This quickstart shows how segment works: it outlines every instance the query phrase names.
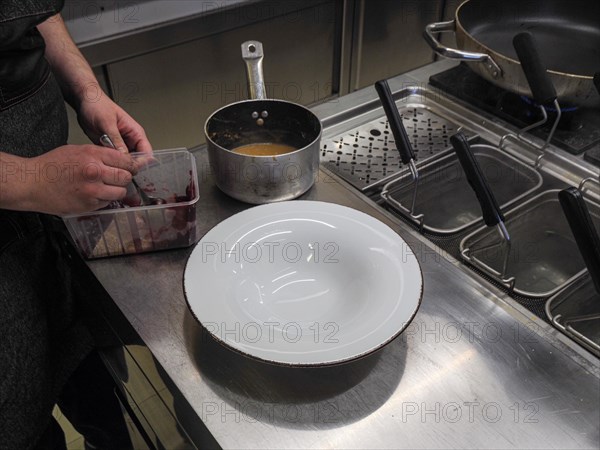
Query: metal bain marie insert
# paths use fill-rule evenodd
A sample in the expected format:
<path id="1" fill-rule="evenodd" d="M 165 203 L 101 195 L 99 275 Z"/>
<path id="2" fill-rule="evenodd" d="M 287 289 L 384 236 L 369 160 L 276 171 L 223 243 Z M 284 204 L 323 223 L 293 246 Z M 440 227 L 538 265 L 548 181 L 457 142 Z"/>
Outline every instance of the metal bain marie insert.
<path id="1" fill-rule="evenodd" d="M 408 170 L 408 167 L 403 165 L 387 120 L 383 112 L 379 118 L 332 139 L 324 140 L 321 145 L 321 161 L 325 166 L 360 190 L 367 191 L 384 184 L 395 175 Z M 412 97 L 404 98 L 397 105 L 415 153 L 418 166 L 431 159 L 448 153 L 451 149 L 449 138 L 459 130 L 460 126 L 432 111 L 428 105 L 405 102 Z M 468 137 L 472 137 L 475 133 L 463 130 Z M 410 91 L 405 91 L 400 94 L 406 96 Z"/>
<path id="2" fill-rule="evenodd" d="M 546 304 L 546 314 L 553 324 L 564 333 L 579 342 L 600 358 L 600 295 L 595 289 L 594 284 L 589 276 L 585 276 L 570 285 L 548 300 Z"/>
<path id="3" fill-rule="evenodd" d="M 555 294 L 568 284 L 585 273 L 586 267 L 563 212 L 558 197 L 559 190 L 549 190 L 541 193 L 524 203 L 507 212 L 505 224 L 510 236 L 511 243 L 509 247 L 499 244 L 503 243 L 495 227 L 482 227 L 465 237 L 460 245 L 462 258 L 503 285 L 513 293 L 527 297 L 544 298 Z M 600 228 L 600 205 L 586 197 L 586 203 L 596 228 Z"/>
<path id="4" fill-rule="evenodd" d="M 469 185 L 455 153 L 451 153 L 422 166 L 419 172 L 419 182 L 417 186 L 414 216 L 411 214 L 412 200 L 415 189 L 414 182 L 409 174 L 402 175 L 385 186 L 381 195 L 391 205 L 423 230 L 436 234 L 455 234 L 482 220 L 481 208 L 475 194 Z M 500 204 L 505 208 L 517 202 L 540 187 L 543 181 L 541 175 L 535 170 L 495 147 L 484 143 L 471 144 L 472 151 L 488 181 Z"/>

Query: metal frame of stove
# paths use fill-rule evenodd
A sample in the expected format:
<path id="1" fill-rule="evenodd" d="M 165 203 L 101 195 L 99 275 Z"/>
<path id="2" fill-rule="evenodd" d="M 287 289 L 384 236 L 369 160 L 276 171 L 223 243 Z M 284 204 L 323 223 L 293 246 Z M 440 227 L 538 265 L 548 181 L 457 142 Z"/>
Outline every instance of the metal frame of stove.
<path id="1" fill-rule="evenodd" d="M 517 136 L 522 131 L 483 111 L 472 111 L 472 106 L 441 91 L 420 86 L 408 86 L 396 92 L 393 97 L 397 103 L 401 101 L 404 108 L 416 106 L 428 110 L 470 132 L 470 139 L 476 135 L 486 142 L 498 142 L 506 135 L 502 147 L 503 151 L 523 162 L 546 173 L 550 176 L 576 187 L 584 178 L 599 177 L 598 168 L 583 160 L 582 156 L 571 155 L 551 144 L 544 148 L 542 154 L 540 149 L 544 147 L 544 142 L 530 135 L 525 139 L 510 139 L 509 135 Z M 333 127 L 326 123 L 329 128 L 326 139 L 333 140 L 375 120 L 385 120 L 379 101 L 375 99 L 362 103 L 353 109 L 343 112 L 343 117 L 334 116 L 328 120 L 339 123 Z M 387 179 L 378 181 L 369 186 L 354 186 L 366 194 L 380 187 L 392 178 L 408 174 L 410 168 L 406 167 L 402 170 L 392 175 Z M 600 190 L 592 192 L 592 197 L 600 199 Z M 334 173 L 338 173 L 335 168 L 325 165 Z M 344 179 L 354 185 L 352 181 L 340 175 Z M 421 167 L 419 160 L 416 167 Z"/>
<path id="2" fill-rule="evenodd" d="M 584 334 L 576 330 L 572 325 L 577 322 L 581 322 L 593 320 L 600 321 L 600 312 L 590 314 L 580 315 L 572 317 L 561 314 L 554 314 L 554 309 L 559 307 L 562 303 L 575 300 L 569 297 L 570 293 L 582 288 L 587 282 L 592 283 L 590 279 L 586 280 L 586 277 L 581 277 L 574 282 L 570 284 L 553 296 L 546 302 L 545 309 L 546 315 L 554 326 L 564 334 L 579 343 L 600 358 L 600 344 L 590 339 Z M 596 295 L 591 301 L 599 301 Z M 600 305 L 597 309 L 600 311 Z"/>
<path id="3" fill-rule="evenodd" d="M 577 283 L 582 283 L 586 270 L 582 275 L 572 282 L 567 284 L 566 286 L 554 295 L 546 302 L 545 309 L 547 315 L 553 325 L 565 334 L 580 343 L 591 351 L 600 358 L 600 343 L 594 342 L 585 335 L 572 327 L 571 323 L 587 321 L 591 320 L 600 321 L 600 307 L 598 307 L 598 313 L 589 314 L 572 317 L 567 317 L 560 314 L 553 314 L 554 304 L 557 300 L 560 304 L 568 299 L 565 297 L 561 299 L 561 295 L 568 293 L 568 291 L 575 288 Z M 586 183 L 595 182 L 600 186 L 600 179 L 590 178 L 583 179 L 578 188 L 583 193 Z"/>
<path id="4" fill-rule="evenodd" d="M 551 144 L 549 139 L 544 142 L 532 136 L 524 136 L 528 131 L 545 123 L 547 119 L 520 130 L 482 111 L 473 111 L 468 103 L 429 87 L 416 86 L 404 88 L 394 94 L 394 98 L 397 103 L 401 101 L 404 107 L 418 107 L 428 110 L 488 142 L 498 142 L 498 149 L 537 170 L 546 177 L 569 185 L 582 187 L 591 180 L 600 179 L 600 175 L 593 172 L 597 169 L 579 157 L 573 156 Z M 343 131 L 336 127 L 334 132 L 339 131 L 331 140 L 343 133 L 347 133 L 373 120 L 384 118 L 378 99 L 361 105 L 351 112 L 356 119 L 343 122 L 344 126 Z M 382 191 L 389 190 L 390 184 L 412 174 L 413 178 L 418 178 L 418 168 L 423 168 L 447 155 L 451 150 L 443 152 L 414 167 L 407 166 L 393 175 L 366 188 L 357 188 L 366 193 L 369 189 L 379 187 L 385 182 Z M 401 215 L 406 216 L 422 230 L 422 217 L 414 213 L 414 209 L 396 205 L 392 205 Z M 587 193 L 590 199 L 600 203 L 600 189 L 589 189 Z M 525 197 L 512 203 L 514 209 L 530 200 Z M 542 187 L 529 194 L 532 198 L 546 190 L 544 182 Z M 569 281 L 572 282 L 585 272 Z M 559 122 L 555 121 L 554 130 Z M 351 114 L 346 110 L 345 115 Z M 510 282 L 508 286 L 510 292 Z"/>
<path id="5" fill-rule="evenodd" d="M 485 238 L 484 232 L 487 227 L 481 227 L 470 233 L 462 239 L 460 246 L 463 260 L 485 273 L 507 289 L 509 293 L 531 298 L 547 298 L 555 295 L 562 290 L 582 277 L 587 273 L 587 269 L 583 269 L 572 276 L 567 280 L 550 291 L 544 292 L 536 292 L 522 291 L 515 288 L 517 278 L 514 276 L 506 278 L 506 276 L 512 241 L 503 223 L 502 228 L 498 228 L 501 239 L 483 247 L 468 247 L 467 242 L 476 238 L 475 243 Z M 504 248 L 503 262 L 501 271 L 497 270 L 474 255 L 475 253 L 490 249 L 499 246 Z M 522 215 L 522 211 L 528 208 L 538 199 L 556 190 L 543 190 L 532 198 L 516 206 L 506 213 L 511 218 L 506 221 L 516 220 Z M 578 189 L 583 192 L 586 184 L 594 181 L 599 182 L 593 178 L 589 177 L 582 180 L 578 185 Z M 593 203 L 597 210 L 600 210 L 600 205 Z"/>

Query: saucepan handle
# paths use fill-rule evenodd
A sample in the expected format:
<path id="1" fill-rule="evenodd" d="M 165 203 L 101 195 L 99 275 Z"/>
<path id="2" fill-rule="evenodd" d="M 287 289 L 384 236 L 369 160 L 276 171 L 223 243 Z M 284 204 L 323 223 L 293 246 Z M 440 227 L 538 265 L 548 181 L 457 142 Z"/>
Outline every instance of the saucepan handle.
<path id="1" fill-rule="evenodd" d="M 463 133 L 460 132 L 455 135 L 451 136 L 450 141 L 454 148 L 460 163 L 466 175 L 468 181 L 471 187 L 474 191 L 479 201 L 481 207 L 484 220 L 487 226 L 494 226 L 499 224 L 505 220 L 500 208 L 471 150 L 467 139 Z"/>
<path id="2" fill-rule="evenodd" d="M 246 65 L 247 76 L 250 96 L 251 99 L 256 100 L 262 100 L 267 98 L 263 72 L 263 60 L 264 56 L 262 43 L 258 41 L 247 41 L 242 44 L 242 57 Z"/>
<path id="3" fill-rule="evenodd" d="M 534 98 L 537 103 L 541 105 L 545 105 L 554 102 L 557 98 L 557 93 L 548 74 L 545 66 L 539 53 L 537 44 L 532 34 L 528 32 L 523 32 L 516 35 L 513 40 L 513 45 L 516 51 Z"/>
<path id="4" fill-rule="evenodd" d="M 583 197 L 581 191 L 573 187 L 564 190 L 559 193 L 559 200 L 574 236 L 579 249 L 585 262 L 597 292 L 600 293 L 600 239 L 596 231 Z"/>
<path id="5" fill-rule="evenodd" d="M 436 33 L 449 32 L 456 32 L 456 20 L 433 23 L 426 26 L 423 36 L 428 44 L 437 54 L 446 58 L 465 61 L 480 62 L 484 63 L 486 68 L 490 73 L 493 78 L 499 78 L 503 72 L 490 55 L 484 53 L 470 52 L 452 48 L 442 45 L 436 37 Z"/>

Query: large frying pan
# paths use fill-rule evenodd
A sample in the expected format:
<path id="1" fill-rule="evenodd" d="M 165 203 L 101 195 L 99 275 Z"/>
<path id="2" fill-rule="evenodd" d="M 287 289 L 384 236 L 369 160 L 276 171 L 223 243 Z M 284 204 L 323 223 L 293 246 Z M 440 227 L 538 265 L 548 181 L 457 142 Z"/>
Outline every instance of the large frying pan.
<path id="1" fill-rule="evenodd" d="M 532 96 L 512 43 L 514 36 L 527 30 L 534 35 L 539 47 L 539 52 L 555 87 L 560 101 L 573 105 L 600 107 L 600 96 L 594 86 L 594 74 L 600 71 L 600 2 L 592 0 L 504 0 L 500 1 L 480 0 L 467 0 L 458 7 L 453 21 L 429 24 L 423 34 L 428 43 L 436 53 L 444 57 L 466 61 L 472 70 L 495 85 L 523 95 Z M 438 32 L 456 32 L 457 49 L 445 47 L 435 38 Z"/>

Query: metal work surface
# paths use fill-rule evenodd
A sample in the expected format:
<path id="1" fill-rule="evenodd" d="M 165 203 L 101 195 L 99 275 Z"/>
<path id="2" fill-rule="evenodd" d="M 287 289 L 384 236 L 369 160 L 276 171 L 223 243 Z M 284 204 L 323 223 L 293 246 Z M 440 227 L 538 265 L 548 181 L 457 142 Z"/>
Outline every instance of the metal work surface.
<path id="1" fill-rule="evenodd" d="M 600 365 L 598 359 L 572 343 L 559 332 L 515 305 L 495 287 L 476 280 L 452 258 L 442 254 L 405 224 L 323 169 L 316 184 L 302 199 L 330 202 L 355 208 L 383 221 L 399 233 L 407 242 L 421 263 L 425 284 L 422 304 L 412 324 L 403 334 L 380 351 L 364 359 L 333 368 L 299 369 L 272 366 L 250 360 L 217 344 L 203 331 L 186 307 L 182 284 L 183 272 L 190 249 L 88 262 L 88 266 L 153 354 L 161 372 L 186 402 L 186 407 L 173 409 L 183 427 L 201 426 L 200 419 L 222 448 L 597 448 L 600 444 Z M 377 118 L 376 92 L 367 88 L 314 110 L 323 119 L 327 139 Z M 229 216 L 248 207 L 225 196 L 214 185 L 204 149 L 197 149 L 196 154 L 200 176 L 199 229 L 201 235 Z M 391 89 L 397 92 L 408 83 L 422 83 L 431 72 L 449 67 L 444 62 L 392 80 Z M 362 108 L 359 114 L 352 113 L 353 108 Z"/>

